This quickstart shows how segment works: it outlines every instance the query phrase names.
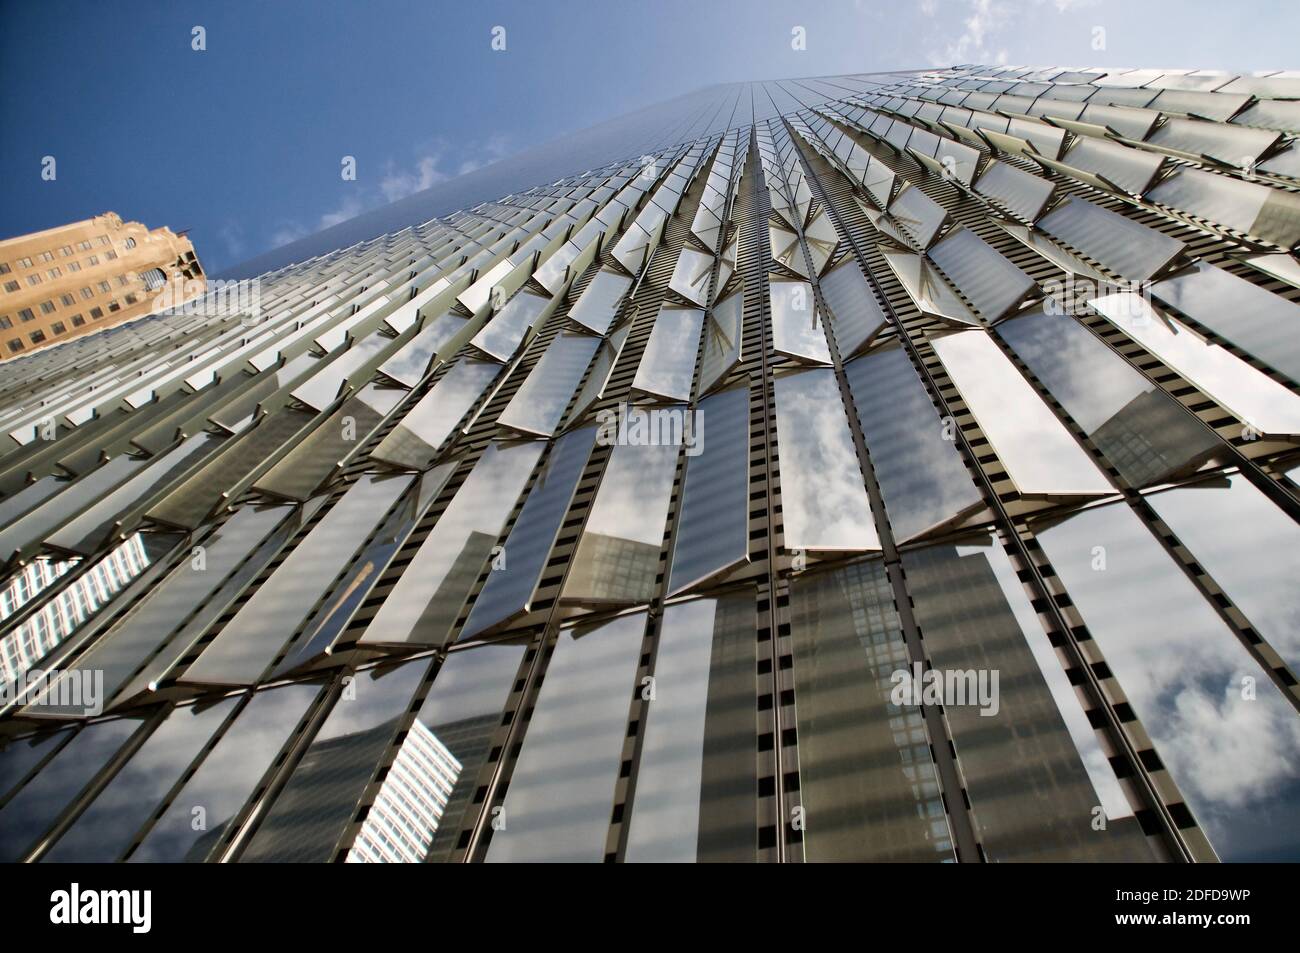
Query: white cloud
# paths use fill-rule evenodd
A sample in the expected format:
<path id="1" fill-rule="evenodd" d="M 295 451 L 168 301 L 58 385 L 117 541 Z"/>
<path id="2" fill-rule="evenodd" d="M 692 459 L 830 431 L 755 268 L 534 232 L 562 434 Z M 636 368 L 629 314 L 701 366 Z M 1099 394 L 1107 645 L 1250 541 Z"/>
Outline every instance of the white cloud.
<path id="1" fill-rule="evenodd" d="M 393 202 L 412 194 L 430 188 L 435 184 L 448 178 L 447 174 L 438 169 L 439 154 L 422 156 L 417 163 L 415 169 L 409 171 L 396 169 L 393 163 L 388 163 L 379 186 L 384 198 L 389 202 Z"/>
<path id="2" fill-rule="evenodd" d="M 382 173 L 377 183 L 369 184 L 362 175 L 357 181 L 344 184 L 348 191 L 337 207 L 320 215 L 314 223 L 294 220 L 284 221 L 270 236 L 270 247 L 279 247 L 355 217 L 368 210 L 403 199 L 459 175 L 463 175 L 490 164 L 509 154 L 509 140 L 503 135 L 495 135 L 482 142 L 467 143 L 461 158 L 450 172 L 442 167 L 448 149 L 446 141 L 438 141 L 429 145 L 412 166 L 404 167 L 390 159 L 382 165 Z"/>

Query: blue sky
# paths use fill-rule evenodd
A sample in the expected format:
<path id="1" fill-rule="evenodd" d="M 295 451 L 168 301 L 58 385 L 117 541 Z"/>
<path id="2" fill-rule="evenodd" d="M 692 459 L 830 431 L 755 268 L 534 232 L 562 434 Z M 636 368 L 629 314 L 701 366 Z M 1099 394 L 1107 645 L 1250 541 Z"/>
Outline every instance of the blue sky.
<path id="1" fill-rule="evenodd" d="M 152 225 L 188 228 L 210 273 L 249 257 L 565 133 L 712 83 L 971 62 L 1219 68 L 1245 71 L 1297 67 L 1300 3 L 1130 0 L 821 0 L 798 3 L 763 0 L 458 2 L 243 0 L 197 3 L 182 0 L 0 0 L 0 237 L 31 231 L 111 210 Z M 340 178 L 343 155 L 357 157 L 357 181 Z M 57 179 L 41 181 L 41 160 L 56 157 Z M 806 29 L 807 51 L 791 49 L 792 27 Z M 192 27 L 206 30 L 206 51 L 191 50 Z M 494 26 L 505 26 L 506 51 L 491 49 Z M 1093 49 L 1095 27 L 1105 29 L 1105 50 Z"/>

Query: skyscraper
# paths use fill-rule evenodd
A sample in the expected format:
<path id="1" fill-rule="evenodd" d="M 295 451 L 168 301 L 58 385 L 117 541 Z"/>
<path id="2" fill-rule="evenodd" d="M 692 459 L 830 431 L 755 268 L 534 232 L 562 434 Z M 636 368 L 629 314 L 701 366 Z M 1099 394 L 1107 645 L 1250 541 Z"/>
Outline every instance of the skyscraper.
<path id="1" fill-rule="evenodd" d="M 5 368 L 0 476 L 0 555 L 20 620 L 35 619 L 127 539 L 144 548 L 131 573 L 32 652 L 8 652 L 0 732 L 0 859 L 565 861 L 1179 861 L 1300 859 L 1300 596 L 1300 264 L 1299 75 L 963 66 L 714 87 L 574 138 L 566 177 L 552 177 L 556 146 L 510 163 L 501 198 L 408 222 L 210 292 L 202 301 Z M 50 672 L 95 676 L 103 718 L 56 698 Z"/>
<path id="2" fill-rule="evenodd" d="M 112 211 L 96 217 L 32 234 L 0 240 L 0 361 L 130 321 L 154 310 L 162 293 L 172 295 L 164 304 L 179 304 L 202 293 L 205 275 L 189 239 L 164 227 L 150 229 L 138 222 L 125 222 Z"/>

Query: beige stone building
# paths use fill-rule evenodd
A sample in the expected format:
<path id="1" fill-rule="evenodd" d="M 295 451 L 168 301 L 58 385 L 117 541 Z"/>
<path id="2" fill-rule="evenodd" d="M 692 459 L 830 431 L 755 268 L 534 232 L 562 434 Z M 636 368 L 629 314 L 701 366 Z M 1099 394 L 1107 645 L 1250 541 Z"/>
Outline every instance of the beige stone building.
<path id="1" fill-rule="evenodd" d="M 174 297 L 177 288 L 183 288 L 186 301 L 204 291 L 204 273 L 189 239 L 164 227 L 152 229 L 138 222 L 124 222 L 117 213 L 107 212 L 96 217 L 47 230 L 0 241 L 0 362 L 152 313 L 159 295 L 170 285 Z"/>

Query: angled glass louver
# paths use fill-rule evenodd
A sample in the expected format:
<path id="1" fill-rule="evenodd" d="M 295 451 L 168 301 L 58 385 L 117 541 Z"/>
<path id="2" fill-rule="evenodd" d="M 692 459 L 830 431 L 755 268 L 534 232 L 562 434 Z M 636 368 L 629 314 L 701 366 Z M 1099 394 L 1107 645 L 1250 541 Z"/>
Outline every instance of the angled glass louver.
<path id="1" fill-rule="evenodd" d="M 632 283 L 632 279 L 609 269 L 601 269 L 568 311 L 569 318 L 597 334 L 605 334 L 612 323 L 620 300 Z"/>
<path id="2" fill-rule="evenodd" d="M 372 458 L 395 466 L 422 469 L 430 465 L 459 422 L 482 396 L 501 370 L 499 365 L 484 361 L 461 360 L 439 379 L 424 397 L 407 411 L 398 424 L 371 453 Z"/>
<path id="3" fill-rule="evenodd" d="M 659 311 L 632 385 L 637 390 L 644 394 L 669 400 L 685 400 L 691 396 L 691 388 L 703 319 L 703 311 L 698 309 L 665 306 Z"/>
<path id="4" fill-rule="evenodd" d="M 599 338 L 583 334 L 561 333 L 552 342 L 497 420 L 498 425 L 525 435 L 548 436 L 553 434 L 600 342 Z"/>

